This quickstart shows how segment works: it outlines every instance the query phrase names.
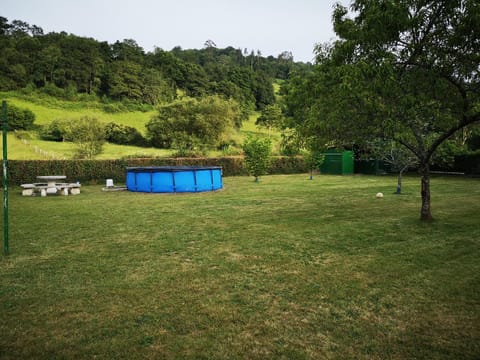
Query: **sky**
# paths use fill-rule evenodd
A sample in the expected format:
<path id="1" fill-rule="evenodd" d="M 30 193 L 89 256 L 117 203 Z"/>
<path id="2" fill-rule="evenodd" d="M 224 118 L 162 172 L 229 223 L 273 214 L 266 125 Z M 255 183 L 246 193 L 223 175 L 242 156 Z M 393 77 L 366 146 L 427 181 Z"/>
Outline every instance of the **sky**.
<path id="1" fill-rule="evenodd" d="M 133 39 L 146 51 L 152 51 L 157 47 L 167 51 L 179 45 L 182 49 L 202 49 L 207 40 L 211 40 L 220 48 L 231 47 L 259 51 L 264 56 L 276 56 L 285 51 L 292 51 L 295 61 L 311 62 L 314 57 L 313 51 L 315 44 L 328 42 L 336 39 L 332 27 L 331 16 L 334 3 L 349 4 L 350 0 L 145 0 L 0 0 L 0 15 L 10 20 L 19 20 L 41 27 L 45 33 L 63 31 L 80 36 L 90 37 L 100 41 L 106 41 L 111 44 L 118 40 Z"/>

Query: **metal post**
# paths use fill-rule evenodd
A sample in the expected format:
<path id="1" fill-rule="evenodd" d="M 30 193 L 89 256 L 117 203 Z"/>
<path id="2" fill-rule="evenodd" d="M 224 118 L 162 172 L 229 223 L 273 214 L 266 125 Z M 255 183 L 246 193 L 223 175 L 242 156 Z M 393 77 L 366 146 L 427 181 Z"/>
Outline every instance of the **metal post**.
<path id="1" fill-rule="evenodd" d="M 8 217 L 8 172 L 7 149 L 7 106 L 6 101 L 2 101 L 2 128 L 3 150 L 3 176 L 4 204 L 4 254 L 7 255 L 9 254 L 9 240 Z"/>

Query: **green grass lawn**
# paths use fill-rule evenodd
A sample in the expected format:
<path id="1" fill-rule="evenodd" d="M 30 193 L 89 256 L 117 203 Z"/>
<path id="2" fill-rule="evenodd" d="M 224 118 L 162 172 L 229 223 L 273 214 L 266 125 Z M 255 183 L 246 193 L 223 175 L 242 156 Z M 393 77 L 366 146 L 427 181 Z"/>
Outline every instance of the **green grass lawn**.
<path id="1" fill-rule="evenodd" d="M 420 195 L 418 177 L 405 178 L 403 195 L 394 195 L 396 181 L 395 177 L 344 176 L 318 176 L 311 182 L 305 174 L 278 176 L 264 176 L 258 185 L 249 177 L 224 177 L 224 190 L 213 193 L 167 195 L 126 192 L 106 193 L 98 186 L 84 186 L 79 196 L 21 197 L 19 188 L 12 188 L 10 194 L 10 255 L 0 257 L 0 359 L 162 359 L 479 359 L 480 353 L 480 179 L 432 178 L 432 208 L 435 221 L 428 223 L 419 222 Z M 382 200 L 374 197 L 379 190 L 386 195 Z"/>

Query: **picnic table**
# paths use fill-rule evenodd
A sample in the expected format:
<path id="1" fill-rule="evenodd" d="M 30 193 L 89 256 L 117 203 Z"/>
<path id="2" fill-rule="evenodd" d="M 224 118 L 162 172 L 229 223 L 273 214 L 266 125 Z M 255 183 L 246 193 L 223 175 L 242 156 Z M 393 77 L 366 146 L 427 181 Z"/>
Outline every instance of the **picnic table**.
<path id="1" fill-rule="evenodd" d="M 46 190 L 47 194 L 53 194 L 57 193 L 57 189 L 56 182 L 58 180 L 62 180 L 66 179 L 66 176 L 62 175 L 56 175 L 52 176 L 37 176 L 37 179 L 47 181 L 47 188 Z"/>
<path id="2" fill-rule="evenodd" d="M 56 182 L 59 180 L 65 180 L 67 176 L 61 175 L 48 175 L 44 176 L 37 176 L 37 180 L 43 180 L 43 182 L 28 184 L 22 184 L 21 187 L 23 188 L 22 195 L 25 196 L 34 196 L 39 194 L 42 196 L 46 196 L 49 194 L 55 194 L 59 193 L 63 195 L 75 195 L 80 194 L 80 184 L 76 183 Z"/>

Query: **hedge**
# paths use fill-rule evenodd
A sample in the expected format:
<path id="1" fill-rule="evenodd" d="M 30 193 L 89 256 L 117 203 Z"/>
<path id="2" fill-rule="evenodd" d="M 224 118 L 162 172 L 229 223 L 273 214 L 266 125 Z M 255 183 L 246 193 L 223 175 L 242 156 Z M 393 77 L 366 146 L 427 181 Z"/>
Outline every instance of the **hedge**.
<path id="1" fill-rule="evenodd" d="M 126 167 L 133 166 L 221 166 L 223 170 L 223 176 L 243 176 L 248 175 L 242 156 L 233 157 L 205 158 L 153 158 L 110 160 L 8 160 L 9 184 L 14 185 L 36 182 L 36 175 L 66 175 L 69 182 L 78 182 L 89 184 L 104 183 L 106 179 L 113 179 L 115 183 L 125 183 Z M 269 174 L 307 173 L 308 169 L 302 157 L 272 157 Z M 463 155 L 455 157 L 455 171 L 460 171 L 472 175 L 480 175 L 480 154 Z"/>
<path id="2" fill-rule="evenodd" d="M 480 153 L 476 152 L 476 153 L 461 155 L 455 157 L 455 171 L 463 172 L 470 175 L 480 175 Z"/>
<path id="3" fill-rule="evenodd" d="M 85 184 L 105 183 L 105 179 L 113 179 L 115 183 L 125 183 L 126 167 L 145 166 L 222 166 L 223 176 L 230 176 L 249 175 L 244 165 L 243 156 L 236 157 L 204 158 L 153 158 L 110 160 L 8 160 L 9 184 L 14 185 L 37 182 L 36 176 L 43 175 L 65 175 L 68 182 L 79 182 Z M 274 174 L 304 173 L 308 171 L 302 157 L 273 157 L 269 173 Z"/>

